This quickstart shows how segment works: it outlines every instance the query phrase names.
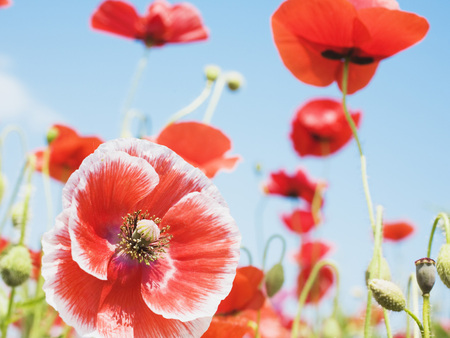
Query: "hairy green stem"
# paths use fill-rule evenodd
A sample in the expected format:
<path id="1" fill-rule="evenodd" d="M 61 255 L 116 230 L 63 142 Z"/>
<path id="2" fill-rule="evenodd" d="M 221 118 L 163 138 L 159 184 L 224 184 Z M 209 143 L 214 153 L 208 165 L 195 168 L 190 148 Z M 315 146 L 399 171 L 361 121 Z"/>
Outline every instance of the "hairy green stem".
<path id="1" fill-rule="evenodd" d="M 271 241 L 275 239 L 276 238 L 280 239 L 282 243 L 282 249 L 279 261 L 279 263 L 281 263 L 285 255 L 286 247 L 286 242 L 284 238 L 281 235 L 277 234 L 273 234 L 268 240 L 264 249 L 263 260 L 262 264 L 263 270 L 265 269 L 265 265 L 268 251 Z"/>
<path id="2" fill-rule="evenodd" d="M 423 337 L 426 338 L 430 338 L 431 336 L 430 317 L 429 310 L 430 312 L 430 305 L 429 301 L 430 295 L 428 294 L 423 294 L 423 328 L 424 332 Z"/>
<path id="3" fill-rule="evenodd" d="M 428 244 L 427 255 L 426 257 L 430 257 L 431 253 L 431 249 L 435 231 L 438 224 L 441 219 L 443 220 L 445 232 L 446 239 L 446 243 L 450 245 L 450 222 L 448 217 L 446 213 L 440 212 L 437 216 L 434 221 L 429 240 Z"/>
<path id="4" fill-rule="evenodd" d="M 421 333 L 422 337 L 424 337 L 424 328 L 421 323 L 417 316 L 407 308 L 404 309 L 404 310 L 417 324 Z M 408 335 L 407 336 L 408 338 Z"/>
<path id="5" fill-rule="evenodd" d="M 216 85 L 215 86 L 210 100 L 208 105 L 203 119 L 203 123 L 207 124 L 211 124 L 212 117 L 216 108 L 226 83 L 227 75 L 228 74 L 220 74 L 216 81 Z"/>

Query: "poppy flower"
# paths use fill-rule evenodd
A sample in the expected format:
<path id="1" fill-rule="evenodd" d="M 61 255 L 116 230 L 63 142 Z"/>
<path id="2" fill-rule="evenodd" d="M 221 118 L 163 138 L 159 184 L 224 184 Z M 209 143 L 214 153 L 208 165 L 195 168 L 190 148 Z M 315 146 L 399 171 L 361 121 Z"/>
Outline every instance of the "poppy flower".
<path id="1" fill-rule="evenodd" d="M 414 233 L 415 229 L 415 225 L 405 221 L 400 222 L 391 222 L 387 223 L 387 222 L 383 224 L 383 237 L 385 240 L 396 241 L 394 242 L 400 241 L 406 238 Z"/>
<path id="2" fill-rule="evenodd" d="M 327 293 L 332 286 L 334 282 L 334 277 L 333 270 L 329 266 L 325 265 L 319 271 L 315 281 L 312 286 L 306 299 L 306 303 L 311 304 L 316 304 L 320 302 Z M 309 277 L 313 268 L 312 264 L 303 267 L 298 277 L 297 282 L 297 292 L 298 296 L 299 296 Z"/>
<path id="3" fill-rule="evenodd" d="M 303 82 L 317 86 L 327 86 L 336 81 L 342 90 L 342 84 L 344 60 L 349 59 L 348 94 L 353 93 L 367 85 L 373 76 L 380 61 L 393 55 L 407 48 L 420 41 L 428 31 L 429 25 L 426 19 L 415 14 L 383 7 L 385 5 L 382 1 L 360 0 L 355 2 L 356 6 L 349 0 L 286 0 L 274 13 L 271 20 L 274 40 L 283 62 L 293 75 Z"/>
<path id="4" fill-rule="evenodd" d="M 203 123 L 193 122 L 180 122 L 173 123 L 164 128 L 154 140 L 154 142 L 168 147 L 174 151 L 189 163 L 203 171 L 208 178 L 213 178 L 219 170 L 233 170 L 240 158 L 239 156 L 233 156 L 229 157 L 225 155 L 231 148 L 231 140 L 220 130 Z"/>
<path id="5" fill-rule="evenodd" d="M 342 105 L 339 101 L 331 99 L 315 99 L 308 102 L 297 111 L 292 121 L 291 139 L 295 149 L 300 156 L 326 156 L 335 153 L 352 139 L 352 132 L 345 115 Z M 350 112 L 351 116 L 357 127 L 359 126 L 361 116 L 361 112 Z"/>
<path id="6" fill-rule="evenodd" d="M 302 235 L 306 234 L 320 222 L 316 222 L 315 218 L 312 212 L 307 210 L 304 210 L 297 208 L 288 214 L 283 214 L 281 217 L 284 224 L 292 231 Z"/>
<path id="7" fill-rule="evenodd" d="M 315 265 L 318 261 L 322 259 L 325 255 L 331 251 L 333 247 L 328 243 L 324 241 L 318 240 L 314 240 L 310 241 L 304 241 L 296 258 L 297 261 L 302 267 Z"/>
<path id="8" fill-rule="evenodd" d="M 303 169 L 297 169 L 293 175 L 288 174 L 282 169 L 276 172 L 271 173 L 268 182 L 263 186 L 264 191 L 268 194 L 280 195 L 286 197 L 301 198 L 310 203 L 312 203 L 316 193 L 320 194 L 322 189 L 327 185 L 322 182 L 316 182 L 311 180 Z"/>
<path id="9" fill-rule="evenodd" d="M 64 321 L 75 328 L 79 334 L 121 337 L 201 336 L 206 330 L 219 304 L 230 293 L 239 258 L 240 234 L 219 191 L 203 173 L 190 165 L 168 148 L 145 140 L 131 139 L 120 139 L 104 143 L 91 155 L 86 158 L 80 167 L 69 179 L 63 191 L 63 210 L 57 218 L 55 227 L 44 235 L 42 272 L 47 302 L 57 310 Z"/>
<path id="10" fill-rule="evenodd" d="M 0 7 L 1 7 L 5 8 L 10 6 L 12 3 L 12 1 L 10 0 L 0 0 Z"/>
<path id="11" fill-rule="evenodd" d="M 103 142 L 100 138 L 92 136 L 90 137 L 85 137 L 79 136 L 77 132 L 71 128 L 67 126 L 56 124 L 50 130 L 48 135 L 52 134 L 49 144 L 50 155 L 49 156 L 49 173 L 52 178 L 65 183 L 73 172 L 77 170 L 84 158 L 93 152 Z M 44 150 L 39 150 L 35 152 L 36 160 L 36 170 L 42 172 L 44 165 Z"/>
<path id="12" fill-rule="evenodd" d="M 165 0 L 155 0 L 149 7 L 145 16 L 140 16 L 132 5 L 124 1 L 108 0 L 103 2 L 93 15 L 91 19 L 91 24 L 93 28 L 124 37 L 143 41 L 147 47 L 157 46 L 161 46 L 167 43 L 182 43 L 208 39 L 208 29 L 203 25 L 200 13 L 195 7 L 188 3 L 184 3 L 171 5 Z"/>

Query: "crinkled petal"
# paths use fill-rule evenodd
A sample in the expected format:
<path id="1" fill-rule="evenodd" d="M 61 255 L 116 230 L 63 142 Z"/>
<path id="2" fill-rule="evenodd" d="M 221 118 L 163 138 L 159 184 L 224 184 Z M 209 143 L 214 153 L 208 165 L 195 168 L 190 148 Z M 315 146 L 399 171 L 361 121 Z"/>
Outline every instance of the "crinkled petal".
<path id="1" fill-rule="evenodd" d="M 107 279 L 107 265 L 118 241 L 118 236 L 123 217 L 132 212 L 137 211 L 136 204 L 150 193 L 159 182 L 158 176 L 150 164 L 145 160 L 131 156 L 123 152 L 116 151 L 107 153 L 96 152 L 83 163 L 73 180 L 78 182 L 75 192 L 72 193 L 73 197 L 69 225 L 69 231 L 72 242 L 72 251 L 74 259 L 84 270 L 101 279 Z"/>
<path id="2" fill-rule="evenodd" d="M 172 25 L 166 35 L 167 41 L 172 43 L 179 42 L 185 42 L 203 40 L 207 39 L 209 34 L 207 28 L 203 25 L 200 12 L 195 7 L 188 3 L 180 3 L 173 6 L 171 10 L 171 21 Z"/>
<path id="3" fill-rule="evenodd" d="M 173 235 L 168 252 L 163 259 L 158 259 L 154 265 L 144 269 L 142 294 L 145 302 L 152 311 L 165 317 L 188 321 L 201 317 L 211 316 L 215 313 L 220 302 L 230 292 L 235 275 L 239 256 L 240 234 L 227 208 L 222 207 L 213 199 L 200 193 L 190 193 L 169 210 L 162 220 L 161 226 L 170 226 L 169 234 Z M 182 293 L 183 297 L 177 295 Z"/>

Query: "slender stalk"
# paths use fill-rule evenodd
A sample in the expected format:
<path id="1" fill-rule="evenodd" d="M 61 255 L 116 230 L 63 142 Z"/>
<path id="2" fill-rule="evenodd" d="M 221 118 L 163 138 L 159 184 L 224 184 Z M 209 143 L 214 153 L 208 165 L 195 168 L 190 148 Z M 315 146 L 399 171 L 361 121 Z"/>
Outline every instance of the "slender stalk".
<path id="1" fill-rule="evenodd" d="M 431 336 L 430 317 L 429 313 L 430 309 L 430 305 L 429 301 L 430 295 L 428 294 L 423 294 L 423 330 L 424 332 L 423 337 L 426 338 L 430 338 Z"/>
<path id="2" fill-rule="evenodd" d="M 208 80 L 206 81 L 206 85 L 205 87 L 199 96 L 195 99 L 187 106 L 178 111 L 168 119 L 167 125 L 169 125 L 175 122 L 181 118 L 189 114 L 194 111 L 207 99 L 211 92 L 212 87 L 214 83 L 214 81 Z"/>
<path id="3" fill-rule="evenodd" d="M 412 292 L 413 312 L 414 314 L 417 318 L 419 311 L 419 293 L 418 284 L 416 280 L 416 275 L 412 274 L 413 281 L 412 284 Z M 423 329 L 419 332 L 420 326 L 419 329 L 416 327 L 414 327 L 414 338 L 419 338 L 419 334 L 423 334 Z"/>
<path id="4" fill-rule="evenodd" d="M 276 238 L 280 239 L 282 243 L 282 251 L 280 256 L 279 263 L 281 263 L 284 257 L 286 249 L 286 242 L 284 238 L 280 235 L 276 234 L 270 237 L 267 242 L 264 250 L 262 268 L 263 266 L 263 271 L 265 268 L 266 258 L 271 241 L 275 239 Z"/>
<path id="5" fill-rule="evenodd" d="M 24 200 L 23 212 L 21 226 L 19 245 L 23 245 L 25 240 L 26 227 L 27 223 L 28 215 L 29 204 L 31 196 L 31 184 L 32 176 L 34 172 L 35 164 L 35 160 L 33 156 L 30 156 L 28 161 L 27 170 L 28 168 L 27 185 L 26 187 L 27 189 Z"/>
<path id="6" fill-rule="evenodd" d="M 251 267 L 253 264 L 253 262 L 251 253 L 245 246 L 241 246 L 241 248 L 239 248 L 247 254 L 247 256 L 249 263 L 248 263 Z"/>
<path id="7" fill-rule="evenodd" d="M 391 327 L 390 328 L 389 311 L 384 308 L 383 307 L 383 312 L 385 323 L 385 324 L 387 335 L 388 338 L 392 338 Z"/>
<path id="8" fill-rule="evenodd" d="M 212 117 L 217 106 L 219 100 L 223 91 L 224 87 L 226 83 L 227 74 L 222 74 L 217 78 L 216 83 L 210 101 L 207 108 L 203 119 L 203 123 L 207 124 L 211 124 Z"/>
<path id="9" fill-rule="evenodd" d="M 424 337 L 424 328 L 421 323 L 417 316 L 407 308 L 404 309 L 404 310 L 417 324 L 421 333 L 422 337 Z"/>
<path id="10" fill-rule="evenodd" d="M 371 336 L 371 325 L 372 305 L 372 292 L 369 287 L 368 290 L 367 299 L 366 303 L 367 303 L 365 316 L 364 331 L 364 337 L 366 338 L 370 338 Z"/>
<path id="11" fill-rule="evenodd" d="M 147 135 L 146 127 L 147 121 L 147 116 L 134 109 L 131 109 L 126 112 L 123 122 L 122 131 L 122 133 L 121 137 L 131 137 L 133 136 L 130 130 L 131 130 L 131 123 L 134 118 L 136 118 L 140 120 L 140 124 L 139 125 L 141 128 L 139 137 L 141 137 Z"/>
<path id="12" fill-rule="evenodd" d="M 7 338 L 7 331 L 11 317 L 13 310 L 14 300 L 16 289 L 17 288 L 13 287 L 12 286 L 9 298 L 8 308 L 7 313 L 4 319 L 3 320 L 1 332 L 2 332 L 2 338 Z"/>
<path id="13" fill-rule="evenodd" d="M 410 307 L 411 299 L 411 287 L 414 277 L 414 276 L 412 273 L 408 279 L 407 289 L 406 298 L 406 307 L 408 308 Z M 409 317 L 407 317 L 406 324 L 406 338 L 411 338 L 410 321 Z M 407 313 L 409 312 L 405 310 Z"/>
<path id="14" fill-rule="evenodd" d="M 440 212 L 437 216 L 433 224 L 428 244 L 427 252 L 427 256 L 425 257 L 430 257 L 431 253 L 431 249 L 435 231 L 440 219 L 442 219 L 443 220 L 446 238 L 446 243 L 450 245 L 450 222 L 448 217 L 446 213 Z"/>
<path id="15" fill-rule="evenodd" d="M 265 238 L 264 231 L 264 212 L 267 200 L 263 194 L 259 199 L 256 206 L 255 211 L 254 221 L 256 246 L 257 250 L 257 257 L 259 258 L 263 251 L 262 246 L 264 242 L 264 236 Z"/>
<path id="16" fill-rule="evenodd" d="M 26 156 L 28 149 L 26 137 L 24 131 L 18 126 L 13 125 L 9 125 L 3 129 L 0 135 L 0 149 L 2 149 L 4 143 L 6 138 L 10 133 L 15 132 L 18 134 L 21 143 L 22 149 L 24 156 Z M 2 158 L 3 156 L 1 154 L 0 159 L 0 169 L 1 171 L 2 163 Z"/>

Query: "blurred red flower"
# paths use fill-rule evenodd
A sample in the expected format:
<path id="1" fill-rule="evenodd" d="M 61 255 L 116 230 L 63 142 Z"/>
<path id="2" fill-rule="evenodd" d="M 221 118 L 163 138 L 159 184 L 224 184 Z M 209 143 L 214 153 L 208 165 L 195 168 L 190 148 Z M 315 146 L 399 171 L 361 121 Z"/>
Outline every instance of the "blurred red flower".
<path id="1" fill-rule="evenodd" d="M 278 171 L 271 173 L 268 181 L 263 188 L 266 194 L 280 195 L 286 197 L 301 198 L 311 204 L 316 194 L 321 198 L 321 190 L 327 185 L 323 182 L 315 182 L 309 179 L 306 173 L 303 169 L 297 169 L 293 175 L 288 174 L 282 169 Z"/>
<path id="2" fill-rule="evenodd" d="M 155 0 L 149 7 L 146 14 L 140 17 L 132 5 L 124 1 L 108 0 L 103 2 L 93 15 L 91 19 L 91 24 L 93 28 L 124 37 L 143 41 L 147 47 L 157 46 L 161 46 L 167 43 L 182 43 L 208 39 L 208 29 L 203 25 L 200 13 L 195 7 L 188 3 L 184 3 L 171 5 L 165 0 Z"/>
<path id="3" fill-rule="evenodd" d="M 326 156 L 336 152 L 352 139 L 352 133 L 345 116 L 342 104 L 338 101 L 330 99 L 315 99 L 308 102 L 297 111 L 292 122 L 291 138 L 295 149 L 301 157 L 309 155 L 316 156 Z M 356 126 L 359 126 L 361 116 L 361 112 L 350 112 Z"/>
<path id="4" fill-rule="evenodd" d="M 213 178 L 219 170 L 233 170 L 240 158 L 239 156 L 226 157 L 226 153 L 231 149 L 231 140 L 220 130 L 203 123 L 193 122 L 180 122 L 173 123 L 165 127 L 155 139 L 150 138 L 148 139 L 160 144 L 166 146 L 174 151 L 189 163 L 203 171 L 208 178 Z"/>
<path id="5" fill-rule="evenodd" d="M 385 240 L 396 241 L 394 242 L 400 241 L 406 238 L 414 233 L 415 229 L 414 225 L 406 221 L 401 221 L 399 222 L 385 222 L 383 225 L 383 237 Z"/>
<path id="6" fill-rule="evenodd" d="M 11 4 L 12 6 L 12 1 L 10 0 L 0 0 L 0 7 L 1 7 L 5 8 L 10 6 Z"/>
<path id="7" fill-rule="evenodd" d="M 306 303 L 319 303 L 327 293 L 332 286 L 334 282 L 334 277 L 333 270 L 329 266 L 325 265 L 320 269 L 311 289 L 306 299 Z M 297 280 L 297 292 L 298 296 L 299 296 L 309 277 L 313 268 L 313 265 L 303 266 Z"/>
<path id="8" fill-rule="evenodd" d="M 296 257 L 297 262 L 303 267 L 308 266 L 312 266 L 316 264 L 320 260 L 328 253 L 332 250 L 333 246 L 325 241 L 319 240 L 312 240 L 303 242 L 299 253 Z"/>
<path id="9" fill-rule="evenodd" d="M 190 165 L 168 148 L 147 141 L 135 139 L 119 139 L 104 143 L 91 155 L 87 157 L 81 166 L 69 179 L 63 191 L 63 210 L 57 218 L 55 227 L 43 236 L 42 272 L 47 302 L 57 310 L 64 321 L 75 328 L 80 335 L 119 337 L 170 337 L 201 336 L 206 330 L 219 304 L 230 292 L 239 258 L 240 238 L 239 231 L 219 191 L 205 175 Z"/>
<path id="10" fill-rule="evenodd" d="M 75 130 L 67 126 L 56 124 L 50 130 L 49 134 L 53 133 L 57 136 L 50 141 L 49 148 L 50 153 L 49 158 L 49 173 L 52 178 L 65 183 L 73 172 L 78 169 L 84 158 L 93 152 L 103 141 L 97 137 L 85 137 L 79 136 Z M 35 152 L 36 160 L 36 170 L 41 171 L 42 172 L 44 165 L 44 150 L 39 150 Z"/>
<path id="11" fill-rule="evenodd" d="M 306 234 L 317 225 L 320 221 L 320 219 L 316 221 L 312 211 L 308 210 L 304 210 L 297 208 L 288 214 L 283 214 L 281 217 L 284 224 L 292 231 L 302 235 Z"/>
<path id="12" fill-rule="evenodd" d="M 380 61 L 393 55 L 411 46 L 421 40 L 428 31 L 429 25 L 426 19 L 412 13 L 380 7 L 386 5 L 382 2 L 364 1 L 355 1 L 356 7 L 351 1 L 343 0 L 290 0 L 283 2 L 271 18 L 274 40 L 284 64 L 299 80 L 308 84 L 319 86 L 327 86 L 336 81 L 341 89 L 344 59 L 348 58 L 350 62 L 349 73 L 348 94 L 353 93 L 367 85 L 373 76 Z"/>

